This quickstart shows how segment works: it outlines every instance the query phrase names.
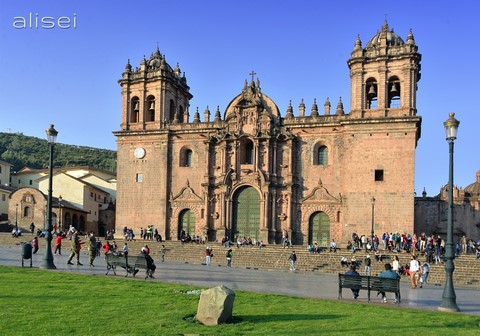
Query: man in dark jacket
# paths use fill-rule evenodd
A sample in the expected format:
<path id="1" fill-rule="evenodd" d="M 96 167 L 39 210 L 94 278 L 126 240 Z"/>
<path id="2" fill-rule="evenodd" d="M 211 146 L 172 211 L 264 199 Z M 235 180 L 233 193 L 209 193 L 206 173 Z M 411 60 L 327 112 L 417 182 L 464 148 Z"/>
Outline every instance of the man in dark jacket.
<path id="1" fill-rule="evenodd" d="M 356 271 L 356 267 L 355 265 L 351 265 L 349 270 L 344 274 L 348 275 L 359 276 L 361 275 Z M 351 289 L 353 296 L 354 299 L 357 299 L 359 295 L 359 289 Z"/>

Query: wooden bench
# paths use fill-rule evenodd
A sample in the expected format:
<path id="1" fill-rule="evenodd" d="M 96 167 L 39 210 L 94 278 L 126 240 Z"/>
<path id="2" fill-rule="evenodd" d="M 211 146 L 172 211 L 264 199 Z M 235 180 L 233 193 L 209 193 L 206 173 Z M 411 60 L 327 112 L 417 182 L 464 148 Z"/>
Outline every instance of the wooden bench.
<path id="1" fill-rule="evenodd" d="M 106 276 L 111 270 L 116 276 L 116 268 L 118 267 L 125 268 L 126 272 L 125 278 L 131 273 L 134 277 L 140 269 L 146 269 L 146 274 L 145 279 L 151 275 L 151 272 L 148 268 L 146 258 L 142 256 L 128 256 L 126 257 L 120 254 L 111 253 L 107 253 L 105 256 L 107 267 L 107 271 Z"/>
<path id="2" fill-rule="evenodd" d="M 381 278 L 374 276 L 357 276 L 353 275 L 339 274 L 339 293 L 338 298 L 342 300 L 342 289 L 345 288 L 359 290 L 367 290 L 368 300 L 370 303 L 371 291 L 378 292 L 389 292 L 397 294 L 396 295 L 398 305 L 401 299 L 400 290 L 400 279 Z"/>

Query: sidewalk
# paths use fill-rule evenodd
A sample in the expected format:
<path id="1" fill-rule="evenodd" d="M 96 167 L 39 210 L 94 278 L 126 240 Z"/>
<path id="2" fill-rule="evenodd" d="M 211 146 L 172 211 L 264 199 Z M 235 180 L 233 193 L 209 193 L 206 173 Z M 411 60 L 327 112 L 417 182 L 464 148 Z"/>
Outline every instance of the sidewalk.
<path id="1" fill-rule="evenodd" d="M 169 263 L 167 255 L 167 262 L 163 263 L 156 260 L 157 268 L 154 281 L 160 281 L 185 284 L 206 287 L 212 287 L 218 285 L 223 285 L 234 290 L 240 290 L 324 299 L 338 300 L 338 279 L 335 275 L 298 271 L 292 272 L 286 271 L 267 271 L 239 268 L 235 268 L 235 259 L 232 268 L 228 268 L 223 265 L 213 264 L 209 267 L 202 265 L 195 265 L 180 263 Z M 423 288 L 411 289 L 409 283 L 402 281 L 401 288 L 402 301 L 399 307 L 432 310 L 436 310 L 442 301 L 443 287 L 426 284 Z M 88 258 L 85 251 L 82 251 L 80 260 L 85 266 L 67 265 L 69 249 L 65 247 L 63 255 L 54 256 L 54 263 L 58 271 L 62 271 L 101 275 L 106 273 L 106 264 L 103 256 L 95 258 L 95 267 L 88 266 Z M 480 289 L 467 287 L 456 287 L 455 291 L 457 298 L 457 303 L 462 313 L 480 315 Z M 21 245 L 0 246 L 0 265 L 21 267 Z M 39 254 L 33 256 L 33 267 L 39 267 L 43 258 L 44 249 L 40 249 Z M 353 301 L 350 290 L 344 288 L 343 293 L 344 300 Z M 357 301 L 367 303 L 366 291 L 360 291 L 360 295 Z M 389 301 L 386 305 L 395 307 L 393 294 L 387 293 Z M 380 304 L 380 298 L 372 295 L 371 304 Z M 126 272 L 122 269 L 117 269 L 117 276 L 124 276 Z M 140 271 L 136 279 L 143 281 L 143 271 Z M 31 260 L 25 260 L 25 264 L 28 268 Z"/>

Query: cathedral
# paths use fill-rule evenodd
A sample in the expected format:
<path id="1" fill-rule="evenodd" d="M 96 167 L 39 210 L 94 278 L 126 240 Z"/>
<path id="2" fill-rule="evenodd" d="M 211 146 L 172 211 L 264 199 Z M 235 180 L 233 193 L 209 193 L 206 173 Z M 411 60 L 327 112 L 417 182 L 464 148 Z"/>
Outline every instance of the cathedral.
<path id="1" fill-rule="evenodd" d="M 302 100 L 297 111 L 290 102 L 286 111 L 280 111 L 253 71 L 248 80 L 239 84 L 239 91 L 222 112 L 219 108 L 212 114 L 208 107 L 201 116 L 197 108 L 192 117 L 189 102 L 193 95 L 179 67 L 172 68 L 158 49 L 135 68 L 128 62 L 120 80 L 122 103 L 120 130 L 114 132 L 118 147 L 116 230 L 119 234 L 126 226 L 136 232 L 152 224 L 165 239 L 178 240 L 181 232 L 219 242 L 224 237 L 249 237 L 267 244 L 280 243 L 283 234 L 288 234 L 293 244 L 306 245 L 317 241 L 320 246 L 328 246 L 331 239 L 345 244 L 354 232 L 368 236 L 397 231 L 412 233 L 414 228 L 414 188 L 415 150 L 421 134 L 421 117 L 417 115 L 416 102 L 417 83 L 420 79 L 421 58 L 411 30 L 403 40 L 385 21 L 382 27 L 364 46 L 358 35 L 347 64 L 350 71 L 350 110 L 346 111 L 340 98 L 332 107 L 328 97 L 319 110 L 316 100 L 308 108 Z"/>

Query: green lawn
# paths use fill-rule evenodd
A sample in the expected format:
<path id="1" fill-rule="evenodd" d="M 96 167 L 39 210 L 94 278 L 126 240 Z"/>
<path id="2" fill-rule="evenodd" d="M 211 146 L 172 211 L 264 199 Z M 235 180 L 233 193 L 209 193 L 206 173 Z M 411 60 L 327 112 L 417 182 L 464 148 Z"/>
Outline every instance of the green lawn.
<path id="1" fill-rule="evenodd" d="M 0 335 L 154 335 L 177 334 L 242 335 L 319 335 L 437 335 L 441 334 L 476 335 L 480 334 L 480 316 L 475 316 L 398 308 L 393 306 L 382 306 L 352 302 L 311 299 L 237 291 L 234 306 L 234 323 L 215 326 L 203 326 L 194 320 L 199 298 L 198 293 L 187 293 L 199 287 L 128 278 L 85 275 L 43 270 L 0 266 Z"/>

